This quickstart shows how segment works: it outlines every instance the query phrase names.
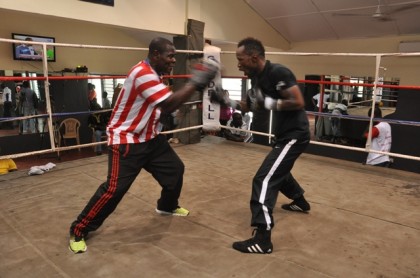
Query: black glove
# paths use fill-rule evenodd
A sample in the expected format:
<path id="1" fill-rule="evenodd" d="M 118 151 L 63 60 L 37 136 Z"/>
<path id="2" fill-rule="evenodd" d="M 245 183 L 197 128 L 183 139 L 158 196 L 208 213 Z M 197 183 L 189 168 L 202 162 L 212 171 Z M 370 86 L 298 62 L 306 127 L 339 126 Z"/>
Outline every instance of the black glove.
<path id="1" fill-rule="evenodd" d="M 251 111 L 254 111 L 264 109 L 264 96 L 260 89 L 258 88 L 252 88 L 247 91 L 247 95 L 250 100 L 250 107 Z"/>
<path id="2" fill-rule="evenodd" d="M 208 59 L 202 62 L 195 64 L 192 70 L 192 78 L 191 76 L 190 81 L 197 89 L 197 90 L 202 91 L 207 85 L 208 87 L 209 82 L 214 79 L 216 75 L 219 71 L 220 70 L 220 66 L 218 62 L 213 60 Z"/>
<path id="3" fill-rule="evenodd" d="M 240 104 L 236 101 L 229 98 L 229 94 L 227 90 L 223 90 L 220 86 L 217 86 L 213 88 L 209 88 L 208 92 L 210 98 L 210 102 L 214 103 L 218 103 L 222 106 L 232 107 L 234 109 L 241 109 Z"/>
<path id="4" fill-rule="evenodd" d="M 216 87 L 209 89 L 208 91 L 210 98 L 210 102 L 215 103 L 219 103 L 219 104 L 227 106 L 229 104 L 230 100 L 226 91 L 221 88 L 220 86 L 216 86 Z"/>

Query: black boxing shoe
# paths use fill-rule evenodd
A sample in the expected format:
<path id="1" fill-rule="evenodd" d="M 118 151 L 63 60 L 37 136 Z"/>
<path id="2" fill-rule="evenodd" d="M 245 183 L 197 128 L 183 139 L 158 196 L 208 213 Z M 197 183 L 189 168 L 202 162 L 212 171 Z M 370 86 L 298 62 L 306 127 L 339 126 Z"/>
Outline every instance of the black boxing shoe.
<path id="1" fill-rule="evenodd" d="M 232 248 L 243 253 L 266 254 L 272 253 L 273 249 L 273 245 L 271 241 L 271 231 L 260 229 L 254 229 L 252 238 L 243 241 L 233 242 Z"/>
<path id="2" fill-rule="evenodd" d="M 282 209 L 297 212 L 308 213 L 310 209 L 310 206 L 308 202 L 302 197 L 299 198 L 288 204 L 283 204 L 281 207 Z"/>

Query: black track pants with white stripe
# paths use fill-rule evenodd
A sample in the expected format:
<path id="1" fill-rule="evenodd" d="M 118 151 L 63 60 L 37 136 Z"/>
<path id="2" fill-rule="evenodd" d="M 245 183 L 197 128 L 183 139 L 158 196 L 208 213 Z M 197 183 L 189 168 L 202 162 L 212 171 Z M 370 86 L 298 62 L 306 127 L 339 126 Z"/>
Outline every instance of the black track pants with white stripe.
<path id="1" fill-rule="evenodd" d="M 86 206 L 71 226 L 70 233 L 79 236 L 86 236 L 89 232 L 94 231 L 99 228 L 108 216 L 113 212 L 140 172 L 143 169 L 150 173 L 158 182 L 162 188 L 160 198 L 157 202 L 157 207 L 159 210 L 170 211 L 176 209 L 183 184 L 184 164 L 168 143 L 164 135 L 159 135 L 158 137 L 144 143 L 136 144 L 114 145 L 109 148 L 108 169 L 107 181 L 101 184 Z"/>
<path id="2" fill-rule="evenodd" d="M 298 183 L 292 176 L 291 171 L 296 160 L 303 152 L 309 143 L 309 140 L 301 141 L 294 139 L 293 140 L 277 143 L 267 156 L 258 170 L 253 179 L 252 188 L 252 192 L 250 204 L 252 216 L 251 222 L 251 226 L 271 229 L 274 225 L 272 212 L 276 203 L 279 191 L 289 198 L 294 199 L 302 195 L 304 191 Z"/>

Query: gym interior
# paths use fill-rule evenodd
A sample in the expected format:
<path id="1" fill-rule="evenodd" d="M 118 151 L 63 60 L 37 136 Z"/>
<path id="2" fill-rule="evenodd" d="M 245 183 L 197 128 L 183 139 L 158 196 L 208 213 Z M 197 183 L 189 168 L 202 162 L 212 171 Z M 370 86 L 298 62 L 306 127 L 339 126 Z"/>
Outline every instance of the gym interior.
<path id="1" fill-rule="evenodd" d="M 281 33 L 274 25 L 308 14 L 310 3 L 297 4 L 277 17 L 266 8 L 280 9 L 282 4 L 273 1 L 212 0 L 149 1 L 141 0 L 130 3 L 118 1 L 68 1 L 62 4 L 52 0 L 26 1 L 25 5 L 17 1 L 0 0 L 0 16 L 3 20 L 0 30 L 0 80 L 14 92 L 27 79 L 39 97 L 35 133 L 22 134 L 19 115 L 13 115 L 12 127 L 7 129 L 2 117 L 0 133 L 1 158 L 14 158 L 19 170 L 0 177 L 2 237 L 0 241 L 4 254 L 0 264 L 0 277 L 111 277 L 118 275 L 125 277 L 413 277 L 419 276 L 420 228 L 420 148 L 416 147 L 420 133 L 420 78 L 420 28 L 414 21 L 408 32 L 382 34 L 376 22 L 365 25 L 372 35 L 360 37 L 348 30 L 347 35 L 331 37 L 325 25 L 323 35 L 315 38 L 309 28 Z M 270 149 L 270 136 L 263 136 L 262 142 L 235 143 L 201 131 L 202 115 L 199 96 L 181 106 L 178 128 L 198 127 L 169 134 L 179 139 L 178 144 L 171 144 L 186 166 L 181 202 L 192 211 L 188 217 L 162 217 L 154 212 L 159 186 L 150 174 L 144 171 L 140 174 L 115 212 L 89 239 L 89 252 L 75 256 L 67 248 L 68 226 L 100 183 L 106 178 L 107 156 L 95 156 L 92 130 L 86 125 L 90 114 L 87 96 L 88 84 L 95 84 L 98 95 L 107 90 L 110 101 L 132 66 L 146 57 L 149 41 L 157 36 L 173 40 L 179 53 L 173 75 L 166 77 L 174 88 L 184 85 L 191 64 L 200 59 L 205 39 L 221 49 L 223 85 L 235 100 L 243 100 L 250 85 L 248 79 L 238 70 L 235 52 L 237 41 L 249 36 L 256 37 L 266 44 L 267 60 L 289 66 L 295 74 L 305 99 L 307 115 L 311 126 L 311 143 L 294 167 L 293 174 L 305 188 L 312 209 L 309 214 L 295 214 L 278 208 L 288 199 L 280 197 L 275 212 L 276 226 L 273 231 L 274 253 L 265 256 L 236 253 L 230 243 L 251 235 L 249 201 L 253 175 Z M 374 102 L 382 108 L 384 118 L 392 127 L 391 168 L 364 165 L 369 146 L 362 136 L 372 121 L 367 112 Z M 17 60 L 14 51 L 20 36 L 31 36 L 36 39 L 53 40 L 53 60 Z M 317 93 L 328 94 L 331 105 L 349 99 L 348 115 L 342 118 L 342 139 L 335 141 L 329 128 L 330 112 L 317 110 L 312 100 Z M 409 10 L 402 1 L 372 1 L 366 4 L 351 0 L 356 8 L 347 7 L 352 13 L 380 8 L 414 14 L 420 1 L 411 1 Z M 61 141 L 60 123 L 67 118 L 74 118 L 81 122 L 78 135 L 80 147 L 73 138 Z M 41 175 L 28 175 L 29 167 L 51 162 L 57 166 Z M 347 20 L 348 24 L 357 24 L 346 16 L 338 17 L 339 7 L 321 12 L 326 19 Z M 320 8 L 323 1 L 313 0 Z M 415 49 L 406 52 L 407 44 Z M 261 131 L 271 133 L 269 126 Z M 12 103 L 18 101 L 12 93 Z M 382 24 L 392 24 L 384 19 Z"/>

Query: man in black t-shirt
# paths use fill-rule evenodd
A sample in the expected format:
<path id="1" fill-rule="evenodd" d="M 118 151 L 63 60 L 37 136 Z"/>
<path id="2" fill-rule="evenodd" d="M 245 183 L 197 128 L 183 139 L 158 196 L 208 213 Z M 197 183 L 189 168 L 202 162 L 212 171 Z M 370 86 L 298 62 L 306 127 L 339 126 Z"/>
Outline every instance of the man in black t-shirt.
<path id="1" fill-rule="evenodd" d="M 256 227 L 255 235 L 250 239 L 233 243 L 233 248 L 243 253 L 258 253 L 263 254 L 272 252 L 273 248 L 271 240 L 271 229 L 275 226 L 272 214 L 278 195 L 279 191 L 289 198 L 293 200 L 290 204 L 283 204 L 282 208 L 289 211 L 306 212 L 310 211 L 310 206 L 303 196 L 304 191 L 293 177 L 291 171 L 295 161 L 305 149 L 309 143 L 310 137 L 309 125 L 306 113 L 304 109 L 304 99 L 293 73 L 283 65 L 272 63 L 265 59 L 265 48 L 259 40 L 252 38 L 246 38 L 239 42 L 236 52 L 239 70 L 244 72 L 251 79 L 252 89 L 248 92 L 247 101 L 241 103 L 241 111 L 249 109 L 254 112 L 273 111 L 273 118 L 272 129 L 275 136 L 273 148 L 268 154 L 255 175 L 252 184 L 252 192 L 250 204 L 252 215 L 251 226 Z"/>

